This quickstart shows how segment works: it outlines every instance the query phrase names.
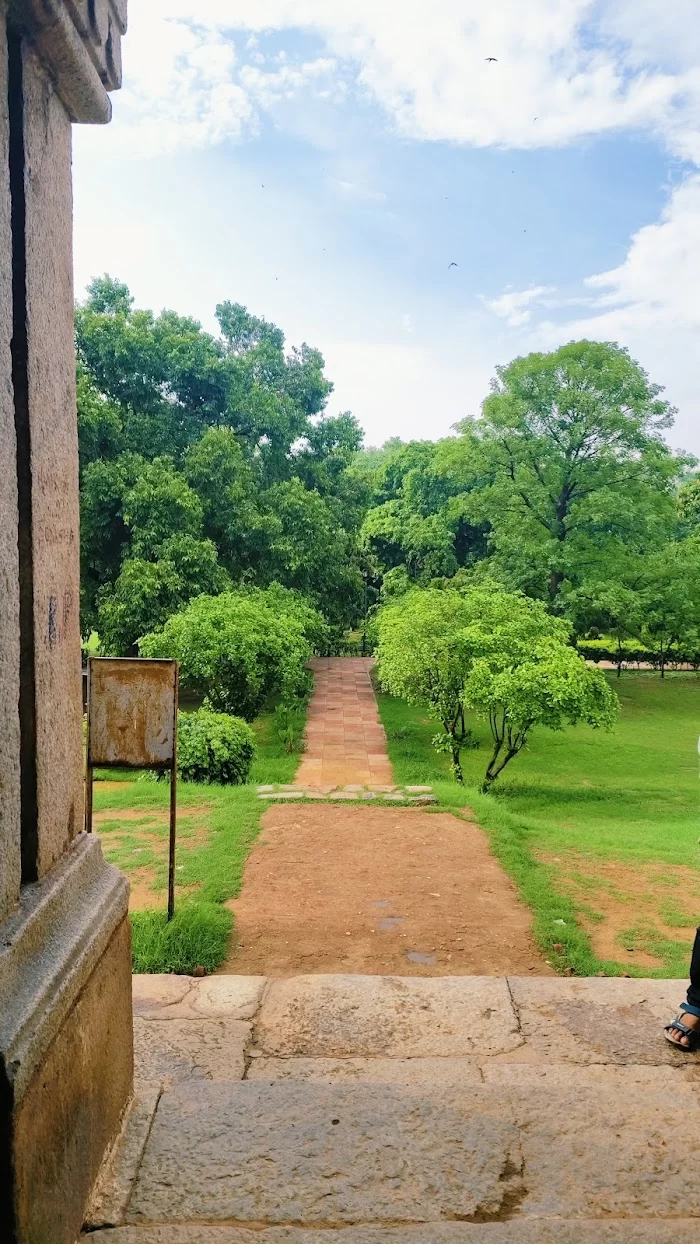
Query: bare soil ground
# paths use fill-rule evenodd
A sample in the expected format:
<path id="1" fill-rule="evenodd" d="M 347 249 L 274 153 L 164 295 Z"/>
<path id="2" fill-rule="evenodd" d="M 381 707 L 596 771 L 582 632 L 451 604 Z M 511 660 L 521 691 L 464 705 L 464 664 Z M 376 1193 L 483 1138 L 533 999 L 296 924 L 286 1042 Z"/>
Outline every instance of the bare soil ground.
<path id="1" fill-rule="evenodd" d="M 409 809 L 275 805 L 265 812 L 262 831 L 248 859 L 241 895 L 229 904 L 235 913 L 237 942 L 219 972 L 276 976 L 337 972 L 434 976 L 442 975 L 552 974 L 530 934 L 531 915 L 489 850 L 486 836 L 478 826 L 448 814 Z"/>
<path id="2" fill-rule="evenodd" d="M 587 931 L 594 953 L 601 958 L 648 968 L 663 967 L 665 958 L 652 952 L 656 942 L 667 941 L 687 943 L 689 955 L 700 913 L 700 874 L 691 867 L 657 863 L 635 864 L 603 859 L 567 850 L 556 855 L 541 855 L 541 859 L 556 870 L 555 885 L 574 900 L 582 927 Z"/>

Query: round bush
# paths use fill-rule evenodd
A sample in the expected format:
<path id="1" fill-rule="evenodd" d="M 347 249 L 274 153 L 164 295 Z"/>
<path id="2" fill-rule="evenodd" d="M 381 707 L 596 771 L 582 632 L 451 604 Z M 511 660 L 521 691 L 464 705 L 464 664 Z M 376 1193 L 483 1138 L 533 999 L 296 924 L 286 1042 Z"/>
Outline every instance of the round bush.
<path id="1" fill-rule="evenodd" d="M 178 718 L 178 774 L 183 780 L 204 783 L 231 784 L 244 784 L 249 774 L 255 750 L 255 737 L 252 729 L 240 718 L 204 709 L 191 713 L 179 713 Z"/>

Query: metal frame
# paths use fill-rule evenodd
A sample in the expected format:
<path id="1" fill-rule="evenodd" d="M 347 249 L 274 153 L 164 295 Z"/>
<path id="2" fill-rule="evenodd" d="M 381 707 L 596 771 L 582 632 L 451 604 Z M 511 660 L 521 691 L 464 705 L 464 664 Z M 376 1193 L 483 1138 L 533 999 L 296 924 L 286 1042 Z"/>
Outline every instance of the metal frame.
<path id="1" fill-rule="evenodd" d="M 131 658 L 117 658 L 122 664 L 132 662 L 136 665 L 167 665 L 174 668 L 173 723 L 173 747 L 172 758 L 165 764 L 136 764 L 116 760 L 109 762 L 99 761 L 96 767 L 93 763 L 91 751 L 90 709 L 91 705 L 90 682 L 93 662 L 114 660 L 110 658 L 89 657 L 87 665 L 87 729 L 85 775 L 85 831 L 90 835 L 93 831 L 93 798 L 94 768 L 125 768 L 140 769 L 147 768 L 170 773 L 169 830 L 168 903 L 167 920 L 172 920 L 175 909 L 175 866 L 177 799 L 177 724 L 179 681 L 179 662 L 167 659 Z"/>

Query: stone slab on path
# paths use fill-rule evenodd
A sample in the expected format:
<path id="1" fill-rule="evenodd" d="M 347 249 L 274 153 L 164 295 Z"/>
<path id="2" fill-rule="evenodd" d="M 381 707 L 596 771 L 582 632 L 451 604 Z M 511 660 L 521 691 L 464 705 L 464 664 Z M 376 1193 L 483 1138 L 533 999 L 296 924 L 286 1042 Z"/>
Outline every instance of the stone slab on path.
<path id="1" fill-rule="evenodd" d="M 678 1240 L 692 1240 L 697 1230 L 697 1220 L 675 1219 L 670 1222 L 629 1219 L 605 1223 L 600 1221 L 530 1220 L 519 1218 L 509 1222 L 476 1224 L 462 1223 L 435 1223 L 386 1228 L 363 1226 L 324 1230 L 284 1227 L 256 1230 L 226 1226 L 130 1226 L 107 1232 L 98 1232 L 85 1238 L 107 1244 L 678 1244 Z"/>
<path id="2" fill-rule="evenodd" d="M 518 1134 L 509 1106 L 482 1087 L 465 1089 L 460 1095 L 435 1089 L 419 1099 L 391 1086 L 298 1084 L 201 1084 L 177 1087 L 161 1097 L 127 1213 L 127 1221 L 179 1222 L 192 1220 L 328 1226 L 371 1221 L 388 1224 L 498 1214 L 512 1193 L 520 1164 Z"/>
<path id="3" fill-rule="evenodd" d="M 516 1049 L 522 1042 L 506 979 L 487 977 L 422 978 L 404 979 L 393 977 L 341 975 L 315 975 L 271 982 L 256 1023 L 256 1046 L 266 1054 L 276 1056 L 420 1058 L 474 1056 L 482 1058 Z"/>
<path id="4" fill-rule="evenodd" d="M 426 1085 L 422 1091 L 385 1084 L 327 1084 L 294 1082 L 214 1083 L 183 1084 L 161 1096 L 126 1213 L 127 1222 L 179 1223 L 190 1222 L 331 1227 L 372 1222 L 381 1225 L 519 1217 L 580 1219 L 623 1217 L 663 1219 L 700 1216 L 700 1183 L 697 1179 L 700 1096 L 686 1085 L 660 1089 L 573 1085 L 557 1088 Z"/>
<path id="5" fill-rule="evenodd" d="M 683 992 L 680 981 L 617 979 L 309 976 L 288 980 L 134 978 L 137 1027 L 149 1031 L 157 1053 L 138 1059 L 141 1076 L 136 1105 L 88 1215 L 91 1234 L 115 1244 L 284 1244 L 488 1243 L 625 1244 L 683 1239 L 700 1216 L 700 1061 L 671 1049 L 661 1031 Z"/>
<path id="6" fill-rule="evenodd" d="M 479 826 L 446 812 L 431 812 L 398 806 L 313 804 L 273 805 L 263 814 L 262 829 L 248 857 L 240 895 L 228 903 L 235 916 L 236 932 L 228 959 L 220 971 L 278 976 L 315 972 L 346 972 L 417 976 L 552 973 L 531 935 L 532 914 L 489 849 L 488 839 Z"/>
<path id="7" fill-rule="evenodd" d="M 310 662 L 314 675 L 314 690 L 309 704 L 305 737 L 305 751 L 296 776 L 295 785 L 308 787 L 354 785 L 392 784 L 393 776 L 370 674 L 374 658 L 316 658 Z"/>

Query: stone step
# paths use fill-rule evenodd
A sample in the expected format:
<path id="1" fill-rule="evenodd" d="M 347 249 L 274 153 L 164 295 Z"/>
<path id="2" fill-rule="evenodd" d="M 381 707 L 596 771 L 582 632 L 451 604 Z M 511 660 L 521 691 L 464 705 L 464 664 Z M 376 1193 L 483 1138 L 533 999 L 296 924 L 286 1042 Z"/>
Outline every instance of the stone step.
<path id="1" fill-rule="evenodd" d="M 680 1240 L 692 1240 L 697 1230 L 697 1220 L 675 1219 L 671 1222 L 626 1219 L 608 1223 L 579 1220 L 575 1222 L 551 1218 L 546 1220 L 514 1220 L 503 1223 L 474 1224 L 460 1223 L 435 1223 L 385 1228 L 364 1225 L 337 1230 L 311 1229 L 283 1227 L 250 1230 L 233 1226 L 196 1225 L 192 1226 L 130 1226 L 91 1234 L 85 1241 L 99 1240 L 104 1244 L 676 1244 Z"/>
<path id="2" fill-rule="evenodd" d="M 327 975 L 267 981 L 261 977 L 134 978 L 135 1034 L 141 1088 L 126 1130 L 87 1217 L 91 1231 L 115 1244 L 179 1243 L 258 1244 L 371 1244 L 482 1241 L 585 1242 L 669 1241 L 684 1234 L 684 1220 L 700 1217 L 700 1185 L 696 1177 L 700 1130 L 700 1062 L 674 1051 L 662 1038 L 661 1027 L 682 994 L 680 981 L 540 978 L 406 978 Z"/>
<path id="3" fill-rule="evenodd" d="M 554 1217 L 583 1221 L 622 1218 L 663 1220 L 700 1217 L 700 1183 L 697 1178 L 700 1101 L 695 1086 L 579 1084 L 570 1076 L 568 1084 L 405 1086 L 382 1084 L 325 1084 L 284 1081 L 223 1083 L 206 1081 L 183 1083 L 160 1096 L 122 1221 L 133 1226 L 234 1225 L 241 1227 L 303 1227 L 316 1232 L 350 1226 L 415 1227 L 425 1223 L 536 1220 Z"/>

